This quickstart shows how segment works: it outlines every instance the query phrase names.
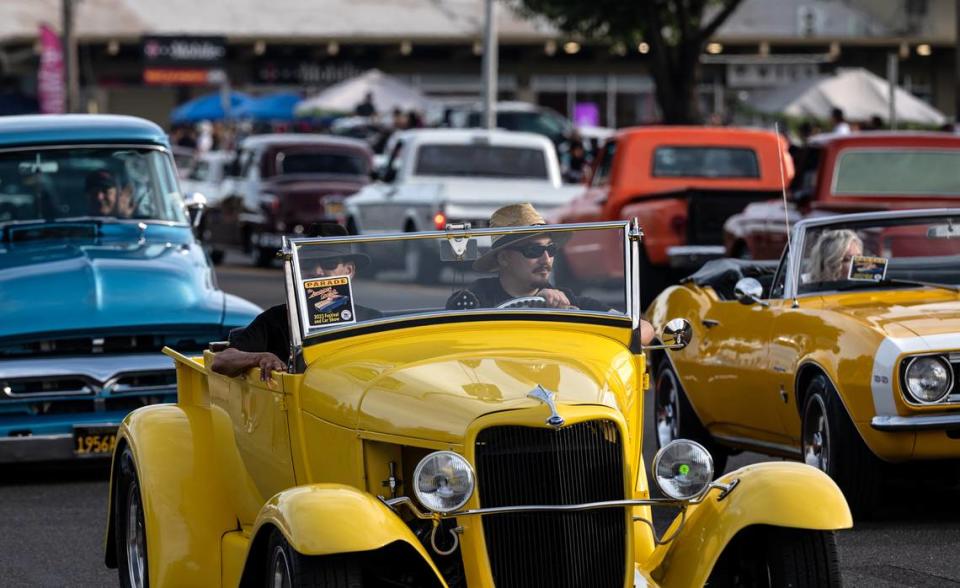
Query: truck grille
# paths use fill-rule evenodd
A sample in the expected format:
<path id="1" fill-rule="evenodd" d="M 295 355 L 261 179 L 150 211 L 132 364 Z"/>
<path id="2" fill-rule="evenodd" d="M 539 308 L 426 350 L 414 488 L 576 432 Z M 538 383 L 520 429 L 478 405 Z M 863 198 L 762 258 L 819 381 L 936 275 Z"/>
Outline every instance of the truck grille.
<path id="1" fill-rule="evenodd" d="M 617 426 L 611 421 L 595 420 L 558 429 L 506 426 L 487 428 L 478 435 L 475 448 L 479 496 L 482 507 L 521 505 L 560 505 L 624 499 L 622 444 Z M 483 526 L 492 574 L 497 588 L 576 587 L 623 587 L 626 568 L 625 554 L 626 546 L 625 512 L 621 507 L 588 511 L 560 513 L 555 512 L 490 515 L 483 517 Z"/>

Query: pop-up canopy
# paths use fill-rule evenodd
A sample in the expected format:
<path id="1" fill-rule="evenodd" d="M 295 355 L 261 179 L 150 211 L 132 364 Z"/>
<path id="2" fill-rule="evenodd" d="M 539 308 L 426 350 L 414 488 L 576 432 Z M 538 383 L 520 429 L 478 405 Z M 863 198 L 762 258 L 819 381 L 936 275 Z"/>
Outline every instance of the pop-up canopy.
<path id="1" fill-rule="evenodd" d="M 298 116 L 303 116 L 320 113 L 353 113 L 357 105 L 363 101 L 368 93 L 372 94 L 372 99 L 375 110 L 382 115 L 388 114 L 396 108 L 406 111 L 412 110 L 427 111 L 432 105 L 432 101 L 421 92 L 395 78 L 375 69 L 371 69 L 361 75 L 334 85 L 314 96 L 304 100 L 297 105 L 295 111 Z"/>

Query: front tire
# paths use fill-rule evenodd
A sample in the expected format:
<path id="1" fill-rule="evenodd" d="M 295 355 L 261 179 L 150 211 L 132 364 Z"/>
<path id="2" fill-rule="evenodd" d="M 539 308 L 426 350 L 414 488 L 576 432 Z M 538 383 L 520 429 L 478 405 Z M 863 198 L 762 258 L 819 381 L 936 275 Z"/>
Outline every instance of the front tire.
<path id="1" fill-rule="evenodd" d="M 744 529 L 730 542 L 715 565 L 706 586 L 778 588 L 782 587 L 801 588 L 838 587 L 842 584 L 835 536 L 833 532 L 765 526 L 756 526 Z"/>
<path id="2" fill-rule="evenodd" d="M 361 571 L 356 561 L 346 555 L 320 556 L 305 556 L 294 550 L 280 531 L 274 530 L 271 534 L 268 547 L 268 564 L 265 584 L 266 588 L 291 588 L 296 587 L 325 588 L 362 588 L 364 584 Z"/>
<path id="3" fill-rule="evenodd" d="M 859 517 L 866 515 L 876 506 L 879 496 L 882 463 L 867 447 L 848 415 L 833 385 L 825 375 L 819 374 L 813 378 L 806 388 L 804 407 L 801 417 L 801 433 L 802 451 L 804 462 L 819 469 L 831 477 L 841 489 L 853 513 Z"/>
<path id="4" fill-rule="evenodd" d="M 669 359 L 664 356 L 657 368 L 654 384 L 654 413 L 657 445 L 658 450 L 675 439 L 689 439 L 701 444 L 708 450 L 713 458 L 715 477 L 721 475 L 726 467 L 729 451 L 717 444 L 700 421 L 686 396 L 679 379 Z"/>
<path id="5" fill-rule="evenodd" d="M 132 453 L 129 447 L 125 447 L 119 458 L 118 479 L 115 495 L 115 536 L 119 578 L 120 584 L 123 588 L 147 588 L 149 584 L 145 521 L 143 513 L 143 504 L 138 477 Z"/>

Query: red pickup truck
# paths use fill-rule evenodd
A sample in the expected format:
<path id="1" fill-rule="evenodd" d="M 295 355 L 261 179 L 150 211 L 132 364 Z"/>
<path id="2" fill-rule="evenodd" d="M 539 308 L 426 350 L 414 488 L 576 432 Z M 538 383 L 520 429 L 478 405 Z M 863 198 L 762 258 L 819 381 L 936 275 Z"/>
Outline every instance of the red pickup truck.
<path id="1" fill-rule="evenodd" d="M 786 217 L 792 224 L 808 216 L 896 209 L 952 207 L 960 203 L 960 137 L 946 133 L 921 132 L 871 131 L 843 135 L 829 134 L 815 136 L 796 155 L 797 174 L 789 190 L 786 216 L 782 199 L 750 204 L 740 213 L 730 217 L 724 227 L 724 243 L 729 256 L 742 258 L 771 259 L 780 257 L 786 240 Z"/>
<path id="2" fill-rule="evenodd" d="M 780 194 L 782 189 L 780 167 L 782 161 L 786 183 L 793 178 L 793 165 L 786 140 L 772 131 L 729 127 L 698 127 L 653 126 L 622 129 L 605 145 L 586 190 L 550 218 L 553 222 L 570 223 L 638 218 L 644 233 L 641 249 L 645 266 L 641 274 L 641 298 L 644 306 L 667 285 L 696 269 L 704 260 L 724 255 L 722 232 L 724 221 L 750 203 L 767 200 Z M 624 269 L 609 267 L 612 260 L 600 258 L 596 252 L 607 250 L 597 244 L 579 243 L 575 237 L 564 249 L 556 268 L 568 280 L 585 282 Z"/>

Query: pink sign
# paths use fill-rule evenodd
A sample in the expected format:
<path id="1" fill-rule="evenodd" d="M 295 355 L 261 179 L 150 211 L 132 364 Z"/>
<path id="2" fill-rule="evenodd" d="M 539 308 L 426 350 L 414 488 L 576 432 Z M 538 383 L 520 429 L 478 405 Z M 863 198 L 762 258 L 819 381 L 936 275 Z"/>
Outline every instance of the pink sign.
<path id="1" fill-rule="evenodd" d="M 38 100 L 41 113 L 48 114 L 60 114 L 65 112 L 65 98 L 64 65 L 62 46 L 58 34 L 46 24 L 40 26 L 39 34 L 41 47 L 40 62 L 38 73 Z"/>

